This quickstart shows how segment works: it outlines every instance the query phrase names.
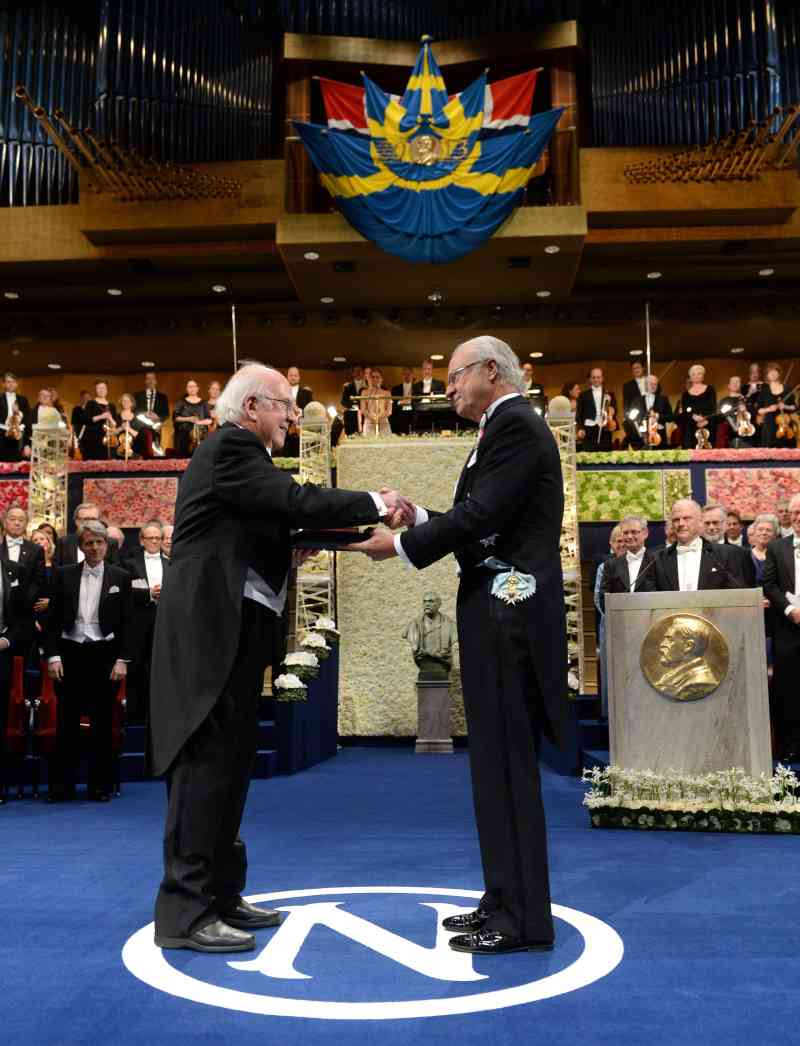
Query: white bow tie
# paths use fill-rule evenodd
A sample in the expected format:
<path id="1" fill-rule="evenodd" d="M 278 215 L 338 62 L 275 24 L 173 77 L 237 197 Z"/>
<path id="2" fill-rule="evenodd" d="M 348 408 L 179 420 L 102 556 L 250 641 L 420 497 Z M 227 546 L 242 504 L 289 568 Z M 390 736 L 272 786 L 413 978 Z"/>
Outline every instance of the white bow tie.
<path id="1" fill-rule="evenodd" d="M 643 557 L 645 549 L 643 547 L 639 552 L 635 553 L 627 552 L 626 554 L 629 561 L 637 560 L 641 560 Z"/>
<path id="2" fill-rule="evenodd" d="M 145 560 L 160 560 L 161 556 L 160 553 L 151 553 L 145 552 Z"/>
<path id="3" fill-rule="evenodd" d="M 677 552 L 679 555 L 691 552 L 702 552 L 702 542 L 700 539 L 696 539 L 688 545 L 677 545 Z"/>
<path id="4" fill-rule="evenodd" d="M 102 564 L 92 567 L 85 563 L 84 564 L 84 573 L 92 576 L 93 577 L 97 577 L 101 576 L 103 568 Z"/>
<path id="5" fill-rule="evenodd" d="M 23 538 L 21 537 L 16 538 L 8 537 L 6 539 L 8 547 L 15 546 L 23 546 Z"/>

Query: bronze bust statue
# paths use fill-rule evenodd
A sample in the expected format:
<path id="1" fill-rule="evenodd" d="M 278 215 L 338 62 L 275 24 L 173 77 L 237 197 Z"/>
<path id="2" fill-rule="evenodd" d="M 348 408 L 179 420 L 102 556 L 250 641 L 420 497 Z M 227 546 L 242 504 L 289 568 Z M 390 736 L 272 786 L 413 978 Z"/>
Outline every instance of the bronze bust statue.
<path id="1" fill-rule="evenodd" d="M 457 629 L 454 621 L 440 611 L 441 599 L 435 592 L 426 592 L 423 597 L 423 613 L 409 622 L 403 632 L 403 637 L 410 644 L 415 662 L 419 668 L 419 680 L 445 680 L 449 678 L 453 657 L 453 648 L 458 642 Z"/>

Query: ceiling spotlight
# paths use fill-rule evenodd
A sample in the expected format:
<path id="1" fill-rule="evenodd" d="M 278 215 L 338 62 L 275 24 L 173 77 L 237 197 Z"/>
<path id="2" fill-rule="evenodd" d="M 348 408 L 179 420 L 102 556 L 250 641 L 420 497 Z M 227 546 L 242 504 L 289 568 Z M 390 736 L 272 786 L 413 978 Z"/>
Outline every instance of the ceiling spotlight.
<path id="1" fill-rule="evenodd" d="M 211 288 L 213 292 L 218 294 L 225 293 L 228 289 L 226 285 L 220 284 L 214 284 Z"/>
<path id="2" fill-rule="evenodd" d="M 662 277 L 662 272 L 658 271 L 652 271 L 647 274 L 647 278 L 651 280 L 658 279 Z"/>
<path id="3" fill-rule="evenodd" d="M 745 351 L 744 347 L 734 347 L 730 349 L 731 354 L 741 354 Z"/>
<path id="4" fill-rule="evenodd" d="M 4 292 L 4 297 L 9 300 L 16 300 L 20 298 L 19 292 L 11 291 Z"/>
<path id="5" fill-rule="evenodd" d="M 444 359 L 444 356 L 441 354 L 431 354 L 429 358 L 434 361 L 440 361 Z"/>
<path id="6" fill-rule="evenodd" d="M 109 288 L 107 291 L 108 294 L 115 297 L 120 296 L 124 293 L 120 288 Z"/>
<path id="7" fill-rule="evenodd" d="M 337 357 L 333 357 L 333 362 L 336 363 L 342 363 L 346 362 L 346 357 L 340 356 L 335 356 Z"/>
<path id="8" fill-rule="evenodd" d="M 149 361 L 141 361 L 140 364 L 143 368 L 144 367 L 150 368 L 155 367 L 155 363 L 156 362 L 152 361 L 147 360 Z"/>
<path id="9" fill-rule="evenodd" d="M 541 352 L 531 352 L 530 354 L 529 352 L 529 357 L 535 359 L 542 358 L 544 354 Z"/>
<path id="10" fill-rule="evenodd" d="M 319 253 L 312 251 L 308 251 L 303 254 L 304 259 L 310 261 L 314 261 L 319 260 Z"/>
<path id="11" fill-rule="evenodd" d="M 775 271 L 773 268 L 763 268 L 758 271 L 758 275 L 763 277 L 767 277 L 773 275 Z"/>
<path id="12" fill-rule="evenodd" d="M 49 369 L 54 370 L 60 370 L 63 366 L 59 363 L 52 362 L 47 365 Z"/>
<path id="13" fill-rule="evenodd" d="M 632 350 L 629 350 L 629 355 L 632 356 L 637 357 L 643 355 L 643 350 L 641 349 L 636 349 Z"/>
<path id="14" fill-rule="evenodd" d="M 428 300 L 435 305 L 440 305 L 443 299 L 443 295 L 441 291 L 435 290 L 427 295 Z"/>
<path id="15" fill-rule="evenodd" d="M 548 290 L 540 290 L 536 292 L 536 296 L 540 298 L 547 298 L 551 296 L 551 292 Z"/>
<path id="16" fill-rule="evenodd" d="M 330 296 L 324 296 L 320 298 L 320 303 L 328 305 L 333 304 L 335 299 Z"/>
<path id="17" fill-rule="evenodd" d="M 560 252 L 561 248 L 557 245 L 549 245 L 544 248 L 544 252 L 548 254 L 556 254 Z"/>

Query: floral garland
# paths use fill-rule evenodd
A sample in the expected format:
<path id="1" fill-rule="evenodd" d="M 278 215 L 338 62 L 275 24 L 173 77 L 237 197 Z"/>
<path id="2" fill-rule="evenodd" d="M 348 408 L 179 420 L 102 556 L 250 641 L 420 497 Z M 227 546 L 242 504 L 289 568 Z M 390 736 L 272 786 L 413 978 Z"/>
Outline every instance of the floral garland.
<path id="1" fill-rule="evenodd" d="M 687 463 L 693 460 L 693 452 L 681 449 L 641 452 L 629 451 L 588 452 L 584 451 L 576 453 L 576 460 L 578 465 L 599 465 L 603 464 L 622 465 L 635 465 L 641 468 L 660 463 Z"/>
<path id="2" fill-rule="evenodd" d="M 588 808 L 592 826 L 598 828 L 621 828 L 667 830 L 800 834 L 800 781 L 790 768 L 779 765 L 773 776 L 748 777 L 740 768 L 700 775 L 681 774 L 675 771 L 657 774 L 652 771 L 631 771 L 614 766 L 584 770 L 583 779 L 592 786 L 582 802 Z"/>
<path id="3" fill-rule="evenodd" d="M 280 674 L 273 682 L 273 693 L 276 700 L 283 702 L 298 702 L 307 700 L 307 688 L 304 682 L 294 673 Z"/>
<path id="4" fill-rule="evenodd" d="M 307 651 L 299 651 L 288 654 L 284 658 L 282 666 L 285 672 L 293 674 L 305 682 L 318 676 L 320 668 L 319 660 L 316 655 Z"/>
<path id="5" fill-rule="evenodd" d="M 324 636 L 314 631 L 305 634 L 300 643 L 301 648 L 313 654 L 318 658 L 325 659 L 329 656 L 331 649 L 327 644 Z"/>

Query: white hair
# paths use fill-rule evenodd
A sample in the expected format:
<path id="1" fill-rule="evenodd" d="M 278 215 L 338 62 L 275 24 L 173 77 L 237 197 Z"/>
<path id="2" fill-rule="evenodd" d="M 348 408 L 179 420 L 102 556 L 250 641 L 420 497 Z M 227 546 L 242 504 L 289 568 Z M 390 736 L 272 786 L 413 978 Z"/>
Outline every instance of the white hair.
<path id="1" fill-rule="evenodd" d="M 766 524 L 771 525 L 776 536 L 780 533 L 780 524 L 778 518 L 774 514 L 768 513 L 762 513 L 756 516 L 756 517 L 751 525 L 752 528 L 763 522 L 768 523 Z M 748 531 L 751 529 L 749 526 Z"/>
<path id="2" fill-rule="evenodd" d="M 476 360 L 489 361 L 495 361 L 499 381 L 514 388 L 520 392 L 526 391 L 525 379 L 518 358 L 509 345 L 496 337 L 488 335 L 480 335 L 461 344 L 458 348 L 470 347 L 476 351 Z"/>
<path id="3" fill-rule="evenodd" d="M 259 363 L 249 363 L 242 367 L 230 378 L 216 402 L 213 413 L 220 424 L 227 422 L 238 422 L 246 416 L 245 404 L 250 398 L 263 394 L 266 381 L 271 375 L 283 376 L 276 370 Z"/>

